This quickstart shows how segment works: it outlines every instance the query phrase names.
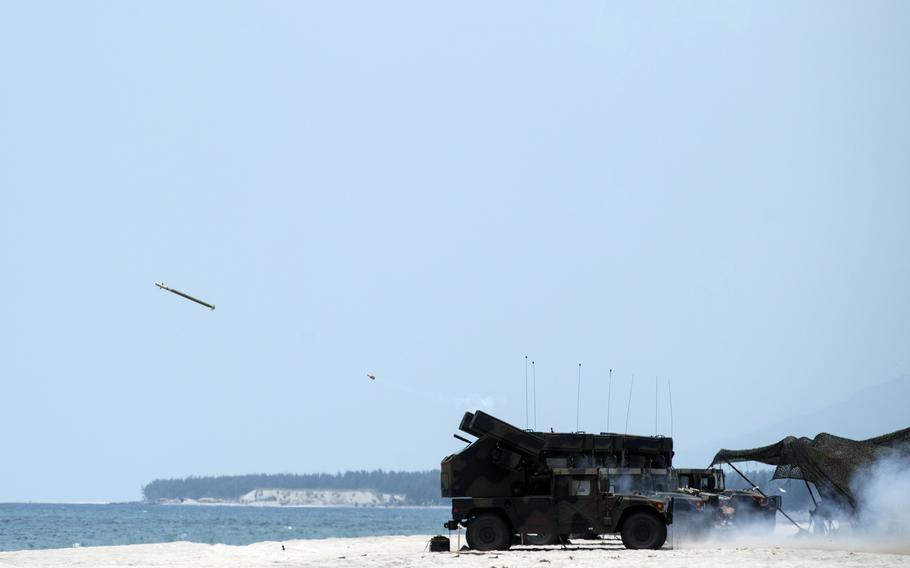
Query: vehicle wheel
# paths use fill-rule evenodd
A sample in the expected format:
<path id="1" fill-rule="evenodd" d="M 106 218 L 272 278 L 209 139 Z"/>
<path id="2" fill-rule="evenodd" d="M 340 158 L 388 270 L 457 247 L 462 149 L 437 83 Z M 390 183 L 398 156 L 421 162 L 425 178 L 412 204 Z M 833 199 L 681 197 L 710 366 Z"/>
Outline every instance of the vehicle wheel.
<path id="1" fill-rule="evenodd" d="M 510 548 L 511 542 L 511 532 L 502 518 L 494 514 L 486 513 L 478 516 L 469 522 L 466 531 L 466 538 L 468 546 L 472 549 L 481 551 L 506 550 Z"/>
<path id="2" fill-rule="evenodd" d="M 749 512 L 747 513 L 737 513 L 733 520 L 733 526 L 739 531 L 755 535 L 764 535 L 769 534 L 774 531 L 776 518 L 763 513 Z"/>
<path id="3" fill-rule="evenodd" d="M 554 545 L 559 543 L 559 539 L 558 535 L 551 533 L 541 533 L 531 534 L 525 533 L 523 538 L 526 545 L 543 546 Z"/>
<path id="4" fill-rule="evenodd" d="M 774 515 L 764 514 L 756 517 L 750 527 L 755 534 L 766 535 L 773 533 L 776 526 L 776 519 Z"/>
<path id="5" fill-rule="evenodd" d="M 666 542 L 667 526 L 655 515 L 643 512 L 637 512 L 632 514 L 624 521 L 621 533 L 622 542 L 627 549 L 658 549 Z"/>

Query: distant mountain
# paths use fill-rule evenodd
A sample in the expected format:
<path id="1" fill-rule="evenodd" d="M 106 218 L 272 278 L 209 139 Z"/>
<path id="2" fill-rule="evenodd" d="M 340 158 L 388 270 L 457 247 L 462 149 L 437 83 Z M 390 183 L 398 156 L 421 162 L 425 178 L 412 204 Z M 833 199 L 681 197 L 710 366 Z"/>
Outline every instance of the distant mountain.
<path id="1" fill-rule="evenodd" d="M 743 435 L 717 439 L 680 453 L 680 459 L 673 462 L 682 465 L 706 465 L 720 448 L 741 449 L 767 445 L 776 442 L 789 435 L 813 437 L 821 431 L 853 439 L 865 439 L 910 426 L 910 411 L 907 406 L 910 399 L 910 375 L 904 375 L 893 380 L 860 390 L 845 400 L 804 415 L 797 416 Z"/>

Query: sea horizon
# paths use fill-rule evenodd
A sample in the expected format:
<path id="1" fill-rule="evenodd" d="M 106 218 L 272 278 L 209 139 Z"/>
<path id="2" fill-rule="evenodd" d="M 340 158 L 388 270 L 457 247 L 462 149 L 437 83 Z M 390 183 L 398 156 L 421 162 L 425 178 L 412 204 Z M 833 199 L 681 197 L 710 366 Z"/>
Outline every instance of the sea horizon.
<path id="1" fill-rule="evenodd" d="M 139 502 L 119 503 L 33 503 L 0 503 L 0 551 L 160 543 L 183 541 L 211 544 L 244 545 L 266 541 L 395 535 L 438 534 L 443 531 L 443 523 L 450 517 L 442 506 L 344 506 L 334 507 L 201 504 L 159 504 Z"/>

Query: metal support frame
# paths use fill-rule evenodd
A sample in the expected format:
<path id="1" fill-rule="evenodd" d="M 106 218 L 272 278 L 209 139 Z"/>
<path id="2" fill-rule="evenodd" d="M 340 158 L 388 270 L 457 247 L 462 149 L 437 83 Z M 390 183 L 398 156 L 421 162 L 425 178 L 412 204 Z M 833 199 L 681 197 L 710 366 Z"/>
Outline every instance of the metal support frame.
<path id="1" fill-rule="evenodd" d="M 794 520 L 777 504 L 777 500 L 772 500 L 755 484 L 750 480 L 737 468 L 730 462 L 726 461 L 725 463 L 729 466 L 745 480 L 755 490 L 759 492 L 764 497 L 774 504 L 775 508 L 801 531 L 807 530 L 802 527 Z"/>
<path id="2" fill-rule="evenodd" d="M 804 482 L 806 486 L 806 488 L 812 500 L 814 505 L 817 509 L 818 503 L 812 491 L 808 481 L 804 478 Z"/>

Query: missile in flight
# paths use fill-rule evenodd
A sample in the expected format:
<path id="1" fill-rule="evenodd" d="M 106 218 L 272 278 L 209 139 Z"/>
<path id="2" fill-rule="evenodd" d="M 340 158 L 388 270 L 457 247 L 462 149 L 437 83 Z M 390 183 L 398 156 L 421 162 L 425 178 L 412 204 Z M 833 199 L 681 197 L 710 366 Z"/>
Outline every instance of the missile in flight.
<path id="1" fill-rule="evenodd" d="M 206 302 L 196 298 L 178 290 L 169 287 L 163 283 L 156 282 L 155 285 L 161 289 L 168 291 L 184 298 L 192 301 L 213 310 L 215 309 L 215 305 Z"/>

